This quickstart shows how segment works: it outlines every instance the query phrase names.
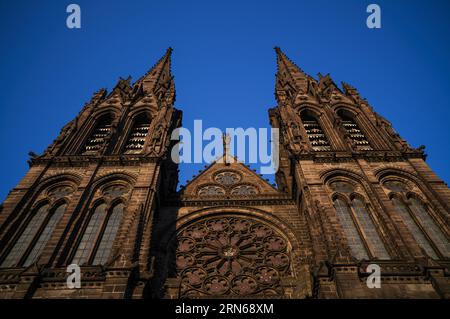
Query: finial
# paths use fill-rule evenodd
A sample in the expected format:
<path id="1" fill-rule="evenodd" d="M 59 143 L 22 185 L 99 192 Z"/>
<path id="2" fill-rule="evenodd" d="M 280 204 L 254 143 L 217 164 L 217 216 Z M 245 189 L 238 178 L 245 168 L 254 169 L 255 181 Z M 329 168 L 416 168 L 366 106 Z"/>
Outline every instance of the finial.
<path id="1" fill-rule="evenodd" d="M 231 139 L 229 135 L 230 134 L 223 133 L 223 144 L 224 160 L 226 165 L 230 164 L 229 163 L 228 158 L 229 158 L 230 144 Z"/>

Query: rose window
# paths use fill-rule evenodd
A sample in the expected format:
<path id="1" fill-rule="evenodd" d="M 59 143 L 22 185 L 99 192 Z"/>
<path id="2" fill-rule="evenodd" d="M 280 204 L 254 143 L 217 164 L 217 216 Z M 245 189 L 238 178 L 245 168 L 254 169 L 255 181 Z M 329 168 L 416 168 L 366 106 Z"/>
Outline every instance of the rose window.
<path id="1" fill-rule="evenodd" d="M 240 177 L 237 173 L 226 171 L 228 172 L 223 172 L 216 175 L 215 177 L 215 181 L 219 183 L 227 186 L 235 184 L 239 182 L 240 181 Z"/>
<path id="2" fill-rule="evenodd" d="M 274 229 L 258 221 L 246 218 L 229 216 L 205 219 L 197 222 L 184 229 L 177 237 L 176 265 L 178 274 L 181 278 L 181 297 L 222 296 L 263 295 L 282 295 L 282 289 L 280 285 L 280 278 L 290 274 L 290 255 L 287 241 Z"/>
<path id="3" fill-rule="evenodd" d="M 253 186 L 247 185 L 243 185 L 235 187 L 231 190 L 231 194 L 234 195 L 243 196 L 254 195 L 258 193 L 257 189 Z"/>
<path id="4" fill-rule="evenodd" d="M 222 188 L 218 186 L 205 186 L 200 189 L 198 193 L 199 196 L 216 196 L 225 195 L 225 190 Z"/>

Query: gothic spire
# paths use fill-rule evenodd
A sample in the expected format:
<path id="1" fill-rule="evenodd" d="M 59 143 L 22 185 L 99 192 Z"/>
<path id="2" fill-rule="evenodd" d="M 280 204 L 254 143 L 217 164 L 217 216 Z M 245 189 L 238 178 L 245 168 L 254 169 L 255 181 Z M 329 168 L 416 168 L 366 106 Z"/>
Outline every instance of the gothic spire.
<path id="1" fill-rule="evenodd" d="M 279 47 L 274 47 L 277 55 L 277 63 L 276 88 L 276 92 L 277 96 L 280 92 L 284 92 L 287 94 L 293 94 L 292 89 L 297 93 L 307 94 L 308 88 L 308 75 L 303 71 L 284 54 Z"/>
<path id="2" fill-rule="evenodd" d="M 142 84 L 143 91 L 147 93 L 160 91 L 161 86 L 166 89 L 173 87 L 173 78 L 171 74 L 171 58 L 172 48 L 169 47 L 166 52 L 160 60 L 142 77 L 135 83 L 139 85 Z"/>

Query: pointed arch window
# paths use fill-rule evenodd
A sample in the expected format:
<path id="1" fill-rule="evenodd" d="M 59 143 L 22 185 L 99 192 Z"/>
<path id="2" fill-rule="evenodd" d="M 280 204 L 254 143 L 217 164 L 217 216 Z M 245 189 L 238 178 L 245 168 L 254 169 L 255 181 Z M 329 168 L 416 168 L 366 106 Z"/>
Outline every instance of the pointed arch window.
<path id="1" fill-rule="evenodd" d="M 421 248 L 431 257 L 435 259 L 439 259 L 436 249 L 438 249 L 441 254 L 446 257 L 450 257 L 450 243 L 449 241 L 430 215 L 424 203 L 420 200 L 414 197 L 412 197 L 405 201 L 401 196 L 394 195 L 391 200 L 404 223 Z"/>
<path id="2" fill-rule="evenodd" d="M 442 254 L 446 257 L 450 257 L 450 242 L 432 218 L 427 210 L 426 206 L 422 201 L 415 197 L 411 197 L 409 200 L 411 209 L 425 230 L 427 230 L 431 239 L 436 246 Z"/>
<path id="3" fill-rule="evenodd" d="M 424 234 L 420 229 L 414 220 L 411 216 L 409 210 L 407 206 L 402 199 L 395 197 L 394 196 L 391 200 L 395 207 L 397 212 L 400 216 L 408 229 L 418 244 L 431 258 L 438 259 L 437 254 Z"/>
<path id="4" fill-rule="evenodd" d="M 331 150 L 330 144 L 325 134 L 316 118 L 305 111 L 301 113 L 301 119 L 311 144 L 314 151 L 327 151 Z"/>
<path id="5" fill-rule="evenodd" d="M 37 260 L 51 236 L 56 226 L 62 217 L 67 207 L 67 203 L 61 203 L 49 212 L 49 205 L 47 204 L 43 205 L 35 212 L 22 233 L 3 262 L 1 267 L 11 267 L 20 263 L 25 258 L 23 265 L 25 267 L 30 265 Z M 30 247 L 29 253 L 26 253 Z"/>
<path id="6" fill-rule="evenodd" d="M 97 122 L 93 130 L 88 138 L 86 142 L 83 150 L 83 154 L 89 154 L 98 152 L 101 148 L 105 142 L 106 137 L 110 135 L 112 128 L 112 124 L 113 118 L 111 114 L 108 114 L 101 117 Z"/>
<path id="7" fill-rule="evenodd" d="M 147 114 L 140 114 L 134 122 L 128 138 L 126 143 L 124 152 L 127 154 L 135 154 L 139 153 L 143 150 L 148 133 L 150 126 L 150 120 Z"/>
<path id="8" fill-rule="evenodd" d="M 79 265 L 83 265 L 89 261 L 90 254 L 93 249 L 95 242 L 97 236 L 100 230 L 102 222 L 106 216 L 106 210 L 107 206 L 104 203 L 97 206 L 94 211 L 84 232 L 81 240 L 78 246 L 74 258 L 71 262 Z"/>
<path id="9" fill-rule="evenodd" d="M 360 235 L 351 215 L 352 214 L 350 208 L 344 200 L 340 198 L 336 198 L 334 201 L 334 205 L 337 213 L 338 218 L 340 222 L 347 240 L 347 242 L 354 257 L 358 259 L 369 259 L 367 250 Z"/>
<path id="10" fill-rule="evenodd" d="M 106 223 L 106 226 L 101 237 L 99 245 L 94 257 L 93 262 L 94 265 L 101 265 L 106 263 L 112 249 L 113 243 L 117 234 L 123 215 L 124 206 L 121 202 L 113 207 L 112 212 L 109 217 Z"/>
<path id="11" fill-rule="evenodd" d="M 33 247 L 26 259 L 24 265 L 26 267 L 32 264 L 41 254 L 50 237 L 55 229 L 57 224 L 61 219 L 67 207 L 67 204 L 63 203 L 55 208 L 42 231 L 40 234 Z"/>
<path id="12" fill-rule="evenodd" d="M 355 145 L 356 149 L 361 151 L 368 150 L 373 150 L 370 144 L 363 131 L 359 127 L 355 120 L 349 115 L 345 112 L 341 111 L 337 113 L 339 115 L 342 121 L 342 124 L 348 135 Z"/>
<path id="13" fill-rule="evenodd" d="M 354 198 L 352 201 L 352 207 L 355 213 L 357 221 L 358 222 L 362 232 L 365 234 L 366 242 L 373 256 L 374 256 L 380 259 L 391 259 L 382 241 L 375 225 L 364 202 L 358 198 Z"/>
<path id="14" fill-rule="evenodd" d="M 432 216 L 431 208 L 415 193 L 411 192 L 415 185 L 409 183 L 394 176 L 383 180 L 383 187 L 389 191 L 389 195 L 397 213 L 401 218 L 403 222 L 418 244 L 431 258 L 438 259 L 442 256 L 446 257 L 450 257 L 450 240 L 435 221 Z"/>
<path id="15" fill-rule="evenodd" d="M 338 218 L 342 226 L 352 252 L 357 259 L 366 259 L 374 257 L 381 259 L 390 259 L 390 255 L 387 251 L 372 217 L 368 205 L 364 202 L 363 197 L 355 192 L 357 186 L 346 181 L 339 180 L 329 183 L 330 188 L 334 191 L 339 193 L 335 196 L 334 205 L 337 212 Z"/>
<path id="16" fill-rule="evenodd" d="M 102 203 L 95 208 L 94 212 L 90 218 L 74 256 L 71 262 L 80 265 L 86 264 L 101 265 L 106 263 L 110 255 L 114 241 L 123 217 L 124 203 L 118 203 L 109 209 L 105 203 Z"/>

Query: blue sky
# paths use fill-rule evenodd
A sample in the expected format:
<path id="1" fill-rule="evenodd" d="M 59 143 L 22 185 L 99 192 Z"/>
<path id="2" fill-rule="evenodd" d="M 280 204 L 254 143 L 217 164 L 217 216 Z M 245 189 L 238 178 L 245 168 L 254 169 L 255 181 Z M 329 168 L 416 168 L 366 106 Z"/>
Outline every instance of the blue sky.
<path id="1" fill-rule="evenodd" d="M 18 182 L 28 169 L 26 161 L 28 151 L 42 152 L 57 135 L 61 127 L 75 116 L 94 91 L 102 87 L 111 89 L 119 77 L 131 76 L 136 79 L 150 68 L 169 46 L 173 47 L 173 64 L 177 93 L 176 106 L 184 111 L 183 124 L 188 128 L 192 127 L 194 119 L 202 119 L 204 127 L 269 127 L 267 110 L 274 105 L 274 77 L 276 70 L 274 46 L 280 46 L 289 57 L 311 75 L 330 73 L 336 83 L 345 81 L 355 86 L 377 111 L 391 121 L 398 132 L 413 146 L 425 145 L 429 164 L 445 182 L 450 182 L 449 111 L 450 80 L 449 1 L 376 1 L 344 0 L 288 1 L 208 1 L 204 0 L 176 1 L 1 1 L 0 6 L 0 130 L 1 168 L 0 201 Z M 372 31 L 366 27 L 366 6 L 371 3 L 380 4 L 382 11 L 382 29 Z M 80 4 L 82 12 L 82 29 L 72 31 L 66 27 L 66 6 L 71 3 Z M 181 165 L 181 184 L 192 177 L 204 165 Z"/>

